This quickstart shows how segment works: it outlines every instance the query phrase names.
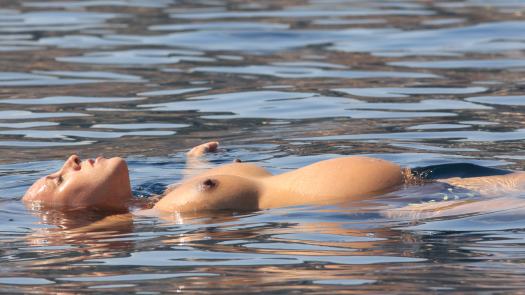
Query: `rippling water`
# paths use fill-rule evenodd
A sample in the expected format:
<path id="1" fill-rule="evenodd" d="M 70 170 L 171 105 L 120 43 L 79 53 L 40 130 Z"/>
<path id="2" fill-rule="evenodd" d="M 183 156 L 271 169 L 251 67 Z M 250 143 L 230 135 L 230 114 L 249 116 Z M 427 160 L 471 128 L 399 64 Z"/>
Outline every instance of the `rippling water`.
<path id="1" fill-rule="evenodd" d="M 312 205 L 253 212 L 217 212 L 177 214 L 162 216 L 115 216 L 111 226 L 99 222 L 104 216 L 86 212 L 81 218 L 58 212 L 31 212 L 19 200 L 34 180 L 58 170 L 71 153 L 84 158 L 123 156 L 129 163 L 132 186 L 138 196 L 155 194 L 182 178 L 186 150 L 203 141 L 218 140 L 228 152 L 210 155 L 210 167 L 240 158 L 279 173 L 324 159 L 359 154 L 383 158 L 408 167 L 460 161 L 523 171 L 525 130 L 525 0 L 376 1 L 334 0 L 265 1 L 185 0 L 0 1 L 0 144 L 3 152 L 0 161 L 1 194 L 0 203 L 0 293 L 55 294 L 104 293 L 157 294 L 173 292 L 223 294 L 359 293 L 386 294 L 433 293 L 516 293 L 525 288 L 524 196 L 502 196 L 443 208 L 438 217 L 432 210 L 415 212 L 392 209 L 428 194 L 433 188 L 414 188 L 368 202 L 333 205 Z"/>

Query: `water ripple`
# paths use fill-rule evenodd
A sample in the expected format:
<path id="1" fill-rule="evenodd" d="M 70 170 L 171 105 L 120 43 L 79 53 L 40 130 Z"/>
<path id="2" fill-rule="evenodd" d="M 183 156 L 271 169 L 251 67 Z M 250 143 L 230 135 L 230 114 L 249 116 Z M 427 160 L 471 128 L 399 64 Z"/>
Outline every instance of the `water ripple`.
<path id="1" fill-rule="evenodd" d="M 204 168 L 231 162 L 235 158 L 260 165 L 278 174 L 319 161 L 349 155 L 361 155 L 384 159 L 409 167 L 462 162 L 522 170 L 525 163 L 525 121 L 523 80 L 525 36 L 523 0 L 390 1 L 320 0 L 299 1 L 199 0 L 165 0 L 21 1 L 0 0 L 0 87 L 0 144 L 3 156 L 0 167 L 0 242 L 0 291 L 10 293 L 50 293 L 159 293 L 172 292 L 229 294 L 324 293 L 436 293 L 450 291 L 466 293 L 502 293 L 523 289 L 523 195 L 437 203 L 438 211 L 407 205 L 444 189 L 441 183 L 429 183 L 397 190 L 367 201 L 308 205 L 259 211 L 227 211 L 150 214 L 142 211 L 120 217 L 115 224 L 96 212 L 29 211 L 20 199 L 34 181 L 59 169 L 70 154 L 85 158 L 120 156 L 127 159 L 134 194 L 145 197 L 163 192 L 170 185 L 177 182 L 199 162 Z M 185 151 L 203 141 L 220 141 L 225 151 L 211 154 L 187 165 Z"/>
<path id="2" fill-rule="evenodd" d="M 49 97 L 30 99 L 32 98 L 18 99 L 8 99 L 0 100 L 0 103 L 15 104 L 67 104 L 90 103 L 118 102 L 131 101 L 142 100 L 146 98 L 134 97 L 119 97 L 121 98 L 113 97 L 78 97 L 66 96 L 64 97 Z"/>
<path id="3" fill-rule="evenodd" d="M 0 15 L 0 31 L 15 32 L 25 32 L 55 30 L 75 30 L 89 28 L 95 28 L 107 26 L 106 21 L 110 19 L 126 17 L 131 17 L 127 14 L 103 13 L 86 12 L 56 11 L 41 11 L 37 12 L 32 12 L 16 14 Z"/>
<path id="4" fill-rule="evenodd" d="M 355 109 L 420 110 L 453 109 L 490 109 L 490 107 L 478 105 L 466 102 L 449 100 L 445 103 L 439 100 L 428 100 L 417 103 L 362 103 L 357 100 L 349 98 L 321 96 L 315 93 L 284 92 L 274 91 L 253 91 L 192 97 L 184 101 L 139 105 L 138 107 L 147 108 L 151 111 L 167 111 L 176 112 L 197 110 L 208 118 L 273 118 L 280 119 L 287 118 L 292 119 L 334 117 L 375 118 L 386 118 L 432 116 L 449 116 L 454 115 L 449 113 L 428 112 L 422 113 L 396 112 L 362 111 L 351 111 Z M 235 104 L 234 110 L 230 107 Z M 300 105 L 297 104 L 300 99 Z"/>
<path id="5" fill-rule="evenodd" d="M 525 105 L 525 95 L 518 95 L 514 96 L 482 96 L 466 98 L 466 100 L 479 103 L 493 104 L 500 105 L 523 106 Z"/>
<path id="6" fill-rule="evenodd" d="M 439 61 L 410 61 L 390 62 L 386 64 L 394 66 L 400 66 L 414 68 L 423 68 L 446 69 L 454 69 L 471 68 L 473 69 L 486 68 L 507 69 L 517 67 L 525 67 L 525 60 L 510 60 L 506 59 L 504 60 L 492 59 L 490 60 L 461 60 Z"/>
<path id="7" fill-rule="evenodd" d="M 163 35 L 151 36 L 129 35 L 107 35 L 103 37 L 75 35 L 62 37 L 50 37 L 40 38 L 37 42 L 27 41 L 11 41 L 10 44 L 17 45 L 55 45 L 63 48 L 112 46 L 119 45 L 150 45 L 180 47 L 191 48 L 201 50 L 222 50 L 239 51 L 248 50 L 257 51 L 261 50 L 268 51 L 274 51 L 334 42 L 359 38 L 375 34 L 385 34 L 396 31 L 392 29 L 350 29 L 344 31 L 308 30 L 223 30 L 188 31 Z"/>
<path id="8" fill-rule="evenodd" d="M 290 28 L 290 25 L 284 24 L 277 24 L 258 22 L 210 22 L 208 23 L 179 24 L 177 24 L 150 26 L 149 29 L 156 31 L 173 31 L 196 30 L 273 30 L 286 29 Z"/>
<path id="9" fill-rule="evenodd" d="M 71 136 L 72 137 L 93 138 L 117 138 L 125 136 L 166 136 L 176 134 L 172 131 L 148 131 L 126 132 L 114 132 L 92 131 L 66 130 L 8 130 L 6 131 L 0 131 L 0 134 L 9 135 L 21 135 L 28 138 L 42 138 L 48 139 L 52 138 L 57 139 L 72 140 Z"/>
<path id="10" fill-rule="evenodd" d="M 445 87 L 377 87 L 375 88 L 341 88 L 331 89 L 334 91 L 338 91 L 357 96 L 368 97 L 402 98 L 408 97 L 412 94 L 418 95 L 433 94 L 433 95 L 440 94 L 469 94 L 483 92 L 487 91 L 489 88 L 481 87 L 451 88 Z"/>
<path id="11" fill-rule="evenodd" d="M 439 78 L 442 77 L 434 74 L 411 72 L 377 71 L 359 71 L 325 70 L 316 68 L 304 67 L 281 67 L 277 66 L 251 65 L 250 66 L 240 67 L 198 67 L 190 69 L 193 71 L 234 74 L 266 75 L 284 78 L 367 78 Z"/>
<path id="12" fill-rule="evenodd" d="M 206 266 L 213 265 L 217 266 L 238 265 L 281 265 L 302 264 L 308 262 L 318 262 L 342 264 L 355 265 L 364 265 L 380 263 L 409 263 L 426 261 L 424 259 L 407 257 L 369 256 L 326 256 L 290 255 L 246 253 L 213 253 L 195 250 L 185 253 L 189 251 L 181 251 L 173 250 L 171 251 L 165 251 L 162 256 L 155 252 L 142 252 L 134 253 L 128 258 L 98 259 L 86 260 L 85 265 L 90 265 L 102 263 L 106 265 L 118 266 L 133 265 L 162 266 Z M 193 258 L 190 260 L 185 258 L 189 256 Z"/>
<path id="13" fill-rule="evenodd" d="M 176 56 L 179 54 L 186 54 L 199 55 L 199 52 L 194 52 L 171 50 L 131 50 L 127 51 L 101 52 L 95 52 L 87 53 L 83 56 L 79 57 L 63 57 L 57 58 L 57 61 L 66 62 L 85 63 L 94 64 L 92 63 L 105 64 L 118 64 L 130 66 L 139 65 L 173 64 L 183 61 L 192 61 L 205 62 L 214 61 L 215 59 L 206 57 L 184 56 Z"/>
<path id="14" fill-rule="evenodd" d="M 83 72 L 55 71 L 35 71 L 36 74 L 5 72 L 0 72 L 0 86 L 34 86 L 57 85 L 79 84 L 84 83 L 118 82 L 144 82 L 144 80 L 137 76 L 117 74 L 117 73 L 93 71 Z M 74 79 L 68 78 L 61 78 L 61 76 L 70 77 L 79 77 Z M 95 79 L 80 79 L 81 77 L 90 78 L 97 78 Z"/>
<path id="15" fill-rule="evenodd" d="M 351 7 L 345 8 L 341 7 L 340 10 L 324 10 L 308 9 L 308 7 L 295 7 L 295 9 L 290 9 L 279 11 L 239 11 L 219 12 L 185 13 L 174 13 L 170 14 L 170 17 L 178 19 L 213 19 L 226 18 L 230 19 L 241 18 L 302 18 L 323 17 L 346 16 L 359 16 L 382 15 L 418 15 L 416 16 L 432 15 L 436 13 L 430 10 L 426 10 L 380 9 L 356 9 Z"/>
<path id="16" fill-rule="evenodd" d="M 86 1 L 64 2 L 27 2 L 23 3 L 24 6 L 29 7 L 33 7 L 50 8 L 54 7 L 59 8 L 77 8 L 97 6 L 117 6 L 138 7 L 142 7 L 161 8 L 166 7 L 176 2 L 173 0 L 157 0 L 153 2 L 147 2 L 138 0 L 124 0 L 120 1 L 116 0 L 96 0 L 94 1 Z"/>
<path id="17" fill-rule="evenodd" d="M 499 22 L 485 23 L 455 28 L 451 28 L 428 30 L 418 30 L 402 32 L 393 32 L 388 34 L 373 36 L 367 39 L 352 41 L 344 41 L 338 42 L 334 45 L 329 47 L 329 49 L 351 52 L 371 52 L 392 51 L 396 52 L 400 51 L 416 53 L 433 51 L 434 52 L 461 51 L 473 52 L 488 51 L 485 45 L 497 42 L 499 48 L 494 48 L 493 51 L 514 49 L 514 45 L 518 41 L 525 41 L 525 37 L 522 33 L 525 29 L 525 21 L 505 21 Z"/>
<path id="18" fill-rule="evenodd" d="M 4 110 L 0 112 L 0 119 L 4 120 L 17 119 L 26 119 L 47 118 L 73 117 L 90 116 L 89 114 L 78 113 L 58 112 L 35 112 L 20 110 Z"/>
<path id="19" fill-rule="evenodd" d="M 482 142 L 488 138 L 492 141 L 525 140 L 525 129 L 518 129 L 514 131 L 504 132 L 474 131 L 457 131 L 435 132 L 412 132 L 390 133 L 367 134 L 349 135 L 342 135 L 318 137 L 301 138 L 297 138 L 293 140 L 352 140 L 375 139 L 392 139 L 397 141 L 408 140 L 442 139 L 446 139 L 454 141 L 467 142 L 477 141 Z"/>

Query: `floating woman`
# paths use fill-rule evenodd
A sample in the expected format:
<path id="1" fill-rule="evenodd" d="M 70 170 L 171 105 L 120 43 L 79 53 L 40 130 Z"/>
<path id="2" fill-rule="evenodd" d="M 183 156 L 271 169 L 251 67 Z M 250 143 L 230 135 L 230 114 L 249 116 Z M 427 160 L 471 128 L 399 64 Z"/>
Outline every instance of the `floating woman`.
<path id="1" fill-rule="evenodd" d="M 415 169 L 403 168 L 389 161 L 372 158 L 355 156 L 326 160 L 292 171 L 277 175 L 273 175 L 262 167 L 253 164 L 237 161 L 205 171 L 165 194 L 163 198 L 154 205 L 154 209 L 171 212 L 182 212 L 219 209 L 258 210 L 331 201 L 340 203 L 362 201 L 400 189 L 423 178 L 436 179 L 443 183 L 464 189 L 464 194 L 481 196 L 512 192 L 521 192 L 525 190 L 525 172 L 516 172 L 467 164 L 451 164 Z M 23 198 L 27 207 L 36 210 L 46 210 L 50 208 L 68 210 L 88 209 L 100 211 L 120 213 L 129 211 L 131 207 L 137 204 L 137 198 L 133 196 L 126 162 L 121 157 L 107 159 L 100 157 L 94 161 L 90 159 L 82 161 L 76 156 L 70 156 L 60 171 L 42 178 L 32 185 Z M 211 142 L 193 148 L 188 154 L 189 158 L 217 150 L 219 143 Z M 442 200 L 448 200 L 446 193 Z"/>

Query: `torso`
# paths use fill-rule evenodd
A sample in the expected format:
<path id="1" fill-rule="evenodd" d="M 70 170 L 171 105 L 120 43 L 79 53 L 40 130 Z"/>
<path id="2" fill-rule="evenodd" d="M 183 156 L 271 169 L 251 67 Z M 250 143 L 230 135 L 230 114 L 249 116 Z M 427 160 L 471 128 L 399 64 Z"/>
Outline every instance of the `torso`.
<path id="1" fill-rule="evenodd" d="M 390 162 L 378 159 L 362 157 L 345 157 L 320 162 L 292 171 L 275 176 L 259 166 L 247 163 L 234 163 L 220 166 L 206 171 L 170 193 L 157 204 L 157 208 L 170 211 L 181 211 L 205 209 L 263 209 L 305 204 L 334 199 L 344 198 L 348 201 L 362 200 L 370 197 L 367 193 L 388 189 L 404 184 L 404 179 L 401 168 L 397 165 Z M 199 184 L 207 179 L 217 180 L 217 186 L 206 190 L 198 190 Z"/>

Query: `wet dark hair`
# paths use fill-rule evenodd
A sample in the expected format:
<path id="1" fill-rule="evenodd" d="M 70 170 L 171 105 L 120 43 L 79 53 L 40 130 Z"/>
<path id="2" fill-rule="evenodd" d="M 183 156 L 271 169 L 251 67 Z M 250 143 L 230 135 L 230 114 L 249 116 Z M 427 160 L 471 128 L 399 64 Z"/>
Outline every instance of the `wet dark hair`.
<path id="1" fill-rule="evenodd" d="M 167 185 L 157 182 L 148 181 L 136 186 L 132 186 L 132 192 L 134 196 L 147 198 L 151 196 L 152 195 L 160 195 L 167 189 Z"/>
<path id="2" fill-rule="evenodd" d="M 465 178 L 504 175 L 514 173 L 514 171 L 488 167 L 480 166 L 475 164 L 467 163 L 451 163 L 449 164 L 444 164 L 421 167 L 411 168 L 412 175 L 418 177 L 422 179 L 443 179 L 455 177 Z"/>

